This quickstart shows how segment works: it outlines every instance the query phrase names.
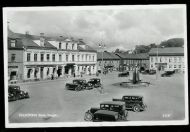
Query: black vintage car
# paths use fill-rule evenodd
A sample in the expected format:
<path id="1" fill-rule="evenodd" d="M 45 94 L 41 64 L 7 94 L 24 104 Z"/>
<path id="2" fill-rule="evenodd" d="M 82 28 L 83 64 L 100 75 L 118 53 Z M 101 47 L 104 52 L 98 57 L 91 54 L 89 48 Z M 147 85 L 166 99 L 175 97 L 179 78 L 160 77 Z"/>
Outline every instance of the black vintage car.
<path id="1" fill-rule="evenodd" d="M 161 77 L 169 77 L 175 73 L 175 71 L 166 71 L 165 73 L 161 74 Z"/>
<path id="2" fill-rule="evenodd" d="M 9 97 L 8 95 L 9 101 L 13 101 L 26 98 L 29 98 L 29 96 L 28 92 L 24 91 L 20 89 L 20 86 L 14 85 L 9 85 L 8 87 L 8 91 Z"/>
<path id="3" fill-rule="evenodd" d="M 127 71 L 128 72 L 123 72 L 118 74 L 118 77 L 128 77 L 129 76 L 129 72 Z"/>
<path id="4" fill-rule="evenodd" d="M 127 120 L 128 112 L 125 107 L 125 103 L 124 102 L 114 101 L 106 101 L 108 102 L 104 102 L 100 103 L 100 107 L 98 108 L 92 108 L 85 113 L 85 115 L 84 120 L 89 121 L 114 121 L 123 120 Z"/>
<path id="5" fill-rule="evenodd" d="M 156 74 L 156 70 L 151 70 L 153 69 L 149 70 L 149 75 L 153 75 Z"/>
<path id="6" fill-rule="evenodd" d="M 71 90 L 80 91 L 86 89 L 92 89 L 93 88 L 91 83 L 86 82 L 86 80 L 82 79 L 77 79 L 73 80 L 73 83 L 66 83 L 66 89 Z"/>
<path id="7" fill-rule="evenodd" d="M 93 78 L 89 80 L 88 83 L 92 84 L 92 87 L 97 88 L 97 87 L 101 87 L 101 83 L 99 78 Z"/>
<path id="8" fill-rule="evenodd" d="M 113 101 L 121 101 L 125 102 L 126 108 L 126 109 L 130 110 L 134 110 L 132 111 L 137 112 L 144 111 L 147 106 L 144 104 L 143 100 L 143 96 L 135 96 L 131 95 L 133 96 L 126 95 L 121 98 L 123 99 L 113 99 Z"/>

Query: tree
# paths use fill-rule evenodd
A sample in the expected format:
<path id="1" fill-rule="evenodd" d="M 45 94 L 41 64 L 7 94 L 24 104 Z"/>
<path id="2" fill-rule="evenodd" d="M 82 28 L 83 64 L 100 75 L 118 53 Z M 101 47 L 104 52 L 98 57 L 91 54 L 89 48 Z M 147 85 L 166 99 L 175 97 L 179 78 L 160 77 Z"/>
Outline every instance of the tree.
<path id="1" fill-rule="evenodd" d="M 164 46 L 165 47 L 182 47 L 184 44 L 184 39 L 182 38 L 171 38 L 173 39 L 169 39 L 165 41 L 162 41 L 159 46 L 160 47 Z"/>

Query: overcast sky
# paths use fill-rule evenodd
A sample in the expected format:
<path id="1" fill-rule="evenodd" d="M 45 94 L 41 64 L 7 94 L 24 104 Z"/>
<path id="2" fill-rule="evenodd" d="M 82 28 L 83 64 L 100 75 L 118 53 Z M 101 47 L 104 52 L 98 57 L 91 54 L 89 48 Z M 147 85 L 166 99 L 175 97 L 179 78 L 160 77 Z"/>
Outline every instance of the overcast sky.
<path id="1" fill-rule="evenodd" d="M 157 44 L 164 40 L 174 37 L 184 37 L 184 11 L 180 8 L 173 8 L 137 9 L 127 9 L 113 9 L 103 10 L 99 9 L 95 10 L 73 10 L 51 11 L 9 11 L 7 14 L 8 21 L 10 22 L 10 27 L 13 32 L 24 33 L 29 30 L 30 34 L 39 35 L 42 31 L 46 35 L 56 35 L 71 36 L 79 38 L 82 38 L 89 43 L 92 47 L 96 47 L 100 41 L 103 41 L 106 45 L 108 51 L 112 51 L 118 48 L 125 50 L 134 49 L 135 45 L 143 44 L 147 45 L 151 43 L 155 43 Z"/>

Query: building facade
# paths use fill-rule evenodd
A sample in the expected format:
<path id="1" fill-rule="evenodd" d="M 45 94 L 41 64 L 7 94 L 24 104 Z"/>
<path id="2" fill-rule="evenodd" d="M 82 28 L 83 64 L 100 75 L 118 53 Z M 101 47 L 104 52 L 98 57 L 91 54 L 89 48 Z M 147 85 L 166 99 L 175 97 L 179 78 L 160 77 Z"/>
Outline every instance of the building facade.
<path id="1" fill-rule="evenodd" d="M 119 70 L 120 68 L 120 71 L 131 70 L 135 70 L 133 69 L 137 66 L 140 68 L 144 69 L 148 69 L 149 67 L 149 57 L 147 53 L 136 54 L 120 53 L 116 53 L 116 55 L 118 55 L 121 59 L 120 66 Z"/>
<path id="2" fill-rule="evenodd" d="M 181 71 L 183 72 L 185 67 L 184 62 L 184 48 L 180 47 L 172 47 L 168 48 L 152 48 L 149 53 L 150 61 L 150 69 L 154 69 L 156 70 L 157 68 L 162 71 L 171 71 L 175 70 L 177 71 Z"/>
<path id="3" fill-rule="evenodd" d="M 119 57 L 113 53 L 105 51 L 103 52 L 98 52 L 97 55 L 97 61 L 98 71 L 101 71 L 102 70 L 102 66 L 103 66 L 103 70 L 109 69 L 112 70 L 119 70 L 120 61 L 120 57 Z"/>
<path id="4" fill-rule="evenodd" d="M 36 36 L 27 34 L 21 34 L 15 33 L 9 30 L 8 31 L 8 71 L 9 79 L 24 80 L 47 79 L 52 77 L 62 77 L 66 75 L 72 75 L 91 74 L 95 74 L 97 70 L 97 65 L 96 67 L 97 59 L 97 52 L 87 45 L 81 40 L 75 40 L 72 38 L 65 38 L 61 37 L 58 39 L 49 38 L 45 37 L 43 33 L 40 34 L 40 36 Z"/>

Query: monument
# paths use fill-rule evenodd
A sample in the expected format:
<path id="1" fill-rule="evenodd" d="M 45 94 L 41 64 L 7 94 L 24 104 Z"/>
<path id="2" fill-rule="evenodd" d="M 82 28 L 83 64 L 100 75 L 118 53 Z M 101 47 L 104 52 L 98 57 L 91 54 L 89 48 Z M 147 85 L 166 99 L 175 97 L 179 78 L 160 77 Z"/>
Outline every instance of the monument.
<path id="1" fill-rule="evenodd" d="M 139 69 L 137 67 L 137 65 L 132 73 L 132 79 L 126 82 L 122 82 L 118 84 L 122 87 L 132 88 L 137 87 L 145 87 L 149 86 L 150 82 L 142 82 L 139 75 Z"/>

